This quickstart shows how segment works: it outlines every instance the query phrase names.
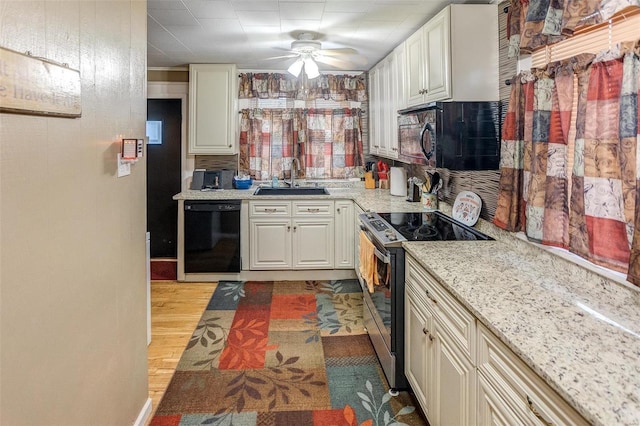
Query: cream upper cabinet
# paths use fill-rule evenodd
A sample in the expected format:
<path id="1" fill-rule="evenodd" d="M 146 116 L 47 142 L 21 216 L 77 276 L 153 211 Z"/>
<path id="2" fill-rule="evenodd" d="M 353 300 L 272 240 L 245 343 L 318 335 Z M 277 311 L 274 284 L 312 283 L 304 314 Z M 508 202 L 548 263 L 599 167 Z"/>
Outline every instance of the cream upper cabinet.
<path id="1" fill-rule="evenodd" d="M 423 29 L 421 28 L 407 39 L 405 43 L 406 67 L 405 71 L 406 97 L 407 106 L 412 106 L 421 104 L 425 102 L 426 78 L 426 68 L 425 64 L 426 50 Z"/>
<path id="2" fill-rule="evenodd" d="M 405 41 L 406 61 L 406 86 L 407 106 L 413 106 L 428 102 L 449 100 L 462 101 L 495 101 L 499 99 L 498 88 L 499 81 L 498 68 L 498 10 L 495 4 L 453 4 L 446 7 L 420 29 Z"/>
<path id="3" fill-rule="evenodd" d="M 383 107 L 382 86 L 380 81 L 381 79 L 381 66 L 379 63 L 369 71 L 369 152 L 372 154 L 377 155 L 380 149 L 380 141 L 382 137 L 382 133 L 381 128 L 382 124 Z"/>
<path id="4" fill-rule="evenodd" d="M 237 150 L 238 109 L 237 104 L 238 93 L 237 88 L 237 73 L 236 66 L 231 64 L 190 64 L 189 72 L 189 154 L 217 154 L 222 155 L 235 154 Z"/>
<path id="5" fill-rule="evenodd" d="M 369 71 L 369 125 L 370 153 L 376 155 L 392 159 L 398 159 L 397 110 L 404 106 L 404 44 L 392 52 Z"/>

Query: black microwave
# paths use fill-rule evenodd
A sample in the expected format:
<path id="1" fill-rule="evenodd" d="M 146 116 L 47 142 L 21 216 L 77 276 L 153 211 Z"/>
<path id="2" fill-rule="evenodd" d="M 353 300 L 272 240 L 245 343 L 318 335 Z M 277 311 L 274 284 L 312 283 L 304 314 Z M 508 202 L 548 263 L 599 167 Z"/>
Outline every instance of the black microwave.
<path id="1" fill-rule="evenodd" d="M 435 102 L 421 107 L 399 111 L 398 122 L 399 160 L 404 162 L 454 170 L 499 170 L 502 115 L 501 102 Z"/>

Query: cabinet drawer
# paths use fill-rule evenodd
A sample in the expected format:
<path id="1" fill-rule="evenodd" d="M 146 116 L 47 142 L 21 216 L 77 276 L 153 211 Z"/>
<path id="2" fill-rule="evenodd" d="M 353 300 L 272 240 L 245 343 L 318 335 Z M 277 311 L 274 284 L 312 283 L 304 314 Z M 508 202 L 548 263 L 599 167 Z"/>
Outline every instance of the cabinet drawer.
<path id="1" fill-rule="evenodd" d="M 422 292 L 429 300 L 430 304 L 434 309 L 434 315 L 439 321 L 445 330 L 450 336 L 454 344 L 473 361 L 476 355 L 475 343 L 476 337 L 476 326 L 475 317 L 418 264 L 412 257 L 407 256 L 406 279 L 418 284 Z"/>
<path id="2" fill-rule="evenodd" d="M 334 216 L 334 202 L 322 200 L 323 201 L 293 201 L 293 216 Z"/>
<path id="3" fill-rule="evenodd" d="M 478 351 L 477 364 L 479 372 L 493 387 L 499 395 L 518 416 L 522 418 L 523 422 L 535 424 L 572 425 L 588 425 L 586 421 L 537 375 L 488 329 L 481 323 L 478 327 Z"/>
<path id="4" fill-rule="evenodd" d="M 291 202 L 275 201 L 251 201 L 249 204 L 249 212 L 250 216 L 265 217 L 289 217 L 291 214 Z"/>

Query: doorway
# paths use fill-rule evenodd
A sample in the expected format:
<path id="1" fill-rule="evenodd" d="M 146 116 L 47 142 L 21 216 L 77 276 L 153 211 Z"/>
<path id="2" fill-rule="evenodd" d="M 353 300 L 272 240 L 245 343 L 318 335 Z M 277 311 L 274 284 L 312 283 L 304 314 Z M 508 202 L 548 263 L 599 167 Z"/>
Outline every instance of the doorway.
<path id="1" fill-rule="evenodd" d="M 150 142 L 147 146 L 147 229 L 150 233 L 150 258 L 177 258 L 177 233 L 178 203 L 171 198 L 181 191 L 181 151 L 182 99 L 147 99 L 147 122 L 158 122 L 158 137 L 153 141 L 150 137 Z"/>

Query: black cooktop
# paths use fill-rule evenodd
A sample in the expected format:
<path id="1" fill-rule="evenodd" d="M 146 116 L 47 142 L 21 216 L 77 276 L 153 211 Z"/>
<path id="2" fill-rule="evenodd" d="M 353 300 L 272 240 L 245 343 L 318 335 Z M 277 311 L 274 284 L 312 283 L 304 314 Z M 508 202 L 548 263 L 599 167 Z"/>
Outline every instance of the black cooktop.
<path id="1" fill-rule="evenodd" d="M 461 240 L 475 240 L 484 241 L 493 240 L 493 238 L 459 222 L 438 211 L 431 212 L 411 213 L 378 213 L 380 217 L 384 220 L 409 241 Z"/>

